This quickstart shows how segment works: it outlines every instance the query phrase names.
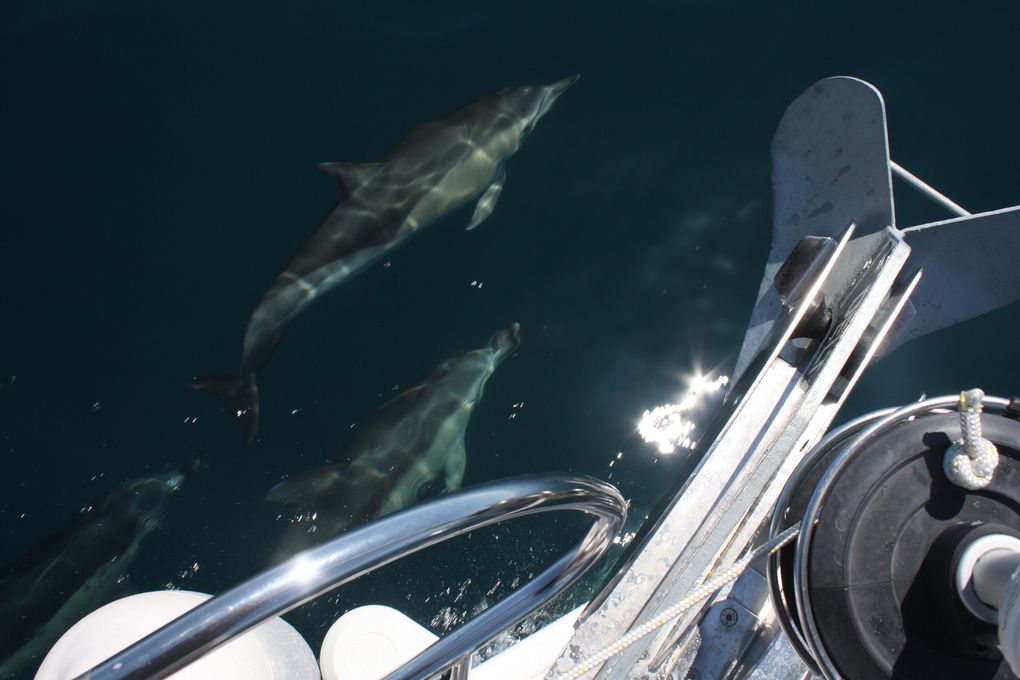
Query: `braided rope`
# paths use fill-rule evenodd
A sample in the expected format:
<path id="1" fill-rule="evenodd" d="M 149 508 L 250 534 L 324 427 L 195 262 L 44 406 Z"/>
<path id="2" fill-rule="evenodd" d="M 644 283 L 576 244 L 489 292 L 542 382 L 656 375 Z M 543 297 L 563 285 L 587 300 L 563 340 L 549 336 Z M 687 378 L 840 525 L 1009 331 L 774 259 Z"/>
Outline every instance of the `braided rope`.
<path id="1" fill-rule="evenodd" d="M 714 577 L 697 588 L 677 603 L 659 615 L 631 631 L 599 652 L 590 656 L 556 677 L 556 680 L 575 680 L 613 656 L 622 652 L 629 646 L 678 617 L 694 605 L 713 594 L 726 584 L 736 579 L 750 563 L 765 555 L 771 555 L 783 547 L 797 536 L 800 526 L 799 522 L 768 542 L 756 548 Z"/>
<path id="2" fill-rule="evenodd" d="M 983 437 L 981 423 L 982 401 L 985 395 L 979 388 L 960 393 L 960 411 L 962 438 L 954 442 L 946 452 L 943 463 L 944 471 L 951 482 L 968 490 L 982 489 L 992 481 L 999 457 L 996 447 L 992 442 Z"/>

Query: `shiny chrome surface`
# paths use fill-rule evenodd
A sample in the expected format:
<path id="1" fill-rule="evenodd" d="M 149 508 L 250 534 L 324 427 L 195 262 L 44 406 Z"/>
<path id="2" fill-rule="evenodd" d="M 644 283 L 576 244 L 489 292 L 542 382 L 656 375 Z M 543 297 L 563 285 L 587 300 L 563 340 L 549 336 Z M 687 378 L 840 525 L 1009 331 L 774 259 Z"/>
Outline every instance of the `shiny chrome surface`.
<path id="1" fill-rule="evenodd" d="M 942 206 L 950 212 L 959 217 L 966 217 L 971 215 L 971 213 L 958 204 L 953 201 L 899 164 L 894 161 L 890 161 L 890 167 L 894 175 L 909 184 L 923 195 Z"/>
<path id="2" fill-rule="evenodd" d="M 800 516 L 790 516 L 790 505 L 794 496 L 799 493 L 807 475 L 818 466 L 830 461 L 832 452 L 843 446 L 863 429 L 875 421 L 896 411 L 897 407 L 891 407 L 860 416 L 832 430 L 808 452 L 793 472 L 775 504 L 769 528 L 769 538 L 774 537 L 800 520 Z M 813 670 L 817 670 L 814 660 L 800 631 L 790 617 L 793 593 L 788 594 L 783 591 L 779 573 L 779 552 L 767 559 L 767 574 L 770 593 L 780 627 L 799 657 Z"/>
<path id="3" fill-rule="evenodd" d="M 896 346 L 897 337 L 908 339 L 1012 301 L 1020 291 L 1015 267 L 1006 262 L 1007 277 L 992 267 L 1003 290 L 976 304 L 970 283 L 1015 240 L 1020 207 L 900 231 L 897 227 L 892 197 L 892 173 L 882 96 L 873 86 L 851 77 L 826 78 L 804 92 L 787 110 L 772 142 L 774 205 L 772 247 L 737 365 L 727 411 L 708 441 L 707 452 L 618 575 L 583 615 L 566 657 L 571 661 L 592 654 L 678 599 L 716 566 L 734 561 L 772 516 L 772 507 L 806 453 L 820 439 L 871 360 Z M 612 680 L 686 671 L 682 665 L 651 667 L 648 661 L 679 657 L 675 648 L 700 614 L 692 609 L 671 632 L 661 632 L 642 645 L 635 645 L 585 678 Z M 791 285 L 780 273 L 805 269 L 796 261 L 805 238 L 832 239 L 842 233 L 841 244 L 826 272 L 801 275 L 812 283 L 810 293 L 792 301 L 783 294 Z M 825 313 L 811 315 L 796 336 L 788 334 L 791 314 L 803 313 L 813 304 Z M 854 227 L 852 239 L 843 231 L 848 223 Z M 945 304 L 946 300 L 960 301 L 960 310 Z M 826 443 L 835 452 L 836 440 Z M 844 429 L 836 438 L 852 434 Z"/>
<path id="4" fill-rule="evenodd" d="M 726 410 L 701 442 L 706 452 L 689 478 L 683 482 L 613 581 L 591 603 L 561 661 L 566 664 L 591 656 L 685 595 L 713 569 L 736 560 L 769 521 L 773 506 L 806 453 L 823 435 L 870 361 L 902 342 L 1012 302 L 1020 293 L 1020 272 L 1009 257 L 1020 238 L 1020 206 L 901 230 L 896 225 L 892 188 L 892 171 L 904 172 L 890 161 L 884 102 L 875 87 L 854 78 L 836 77 L 817 82 L 788 107 L 772 142 L 773 232 L 771 251 L 738 360 Z M 705 610 L 691 609 L 669 630 L 660 630 L 583 677 L 589 680 L 685 676 L 692 656 L 681 647 L 696 647 L 696 620 Z M 805 242 L 839 238 L 841 243 L 822 273 L 801 261 L 813 252 L 815 261 L 828 256 L 827 249 L 804 248 Z M 855 434 L 870 421 L 843 430 L 825 444 L 833 455 L 846 443 L 835 441 Z M 791 271 L 810 284 L 808 292 L 789 296 Z M 791 326 L 798 313 L 806 320 L 803 328 Z"/>
<path id="5" fill-rule="evenodd" d="M 811 546 L 815 525 L 831 485 L 845 467 L 863 448 L 880 435 L 904 420 L 943 409 L 954 409 L 959 403 L 959 394 L 928 399 L 897 409 L 878 419 L 873 421 L 847 444 L 832 461 L 818 483 L 805 510 L 796 547 L 794 566 L 794 584 L 797 615 L 804 629 L 804 641 L 807 645 L 823 676 L 832 680 L 837 680 L 841 677 L 827 654 L 811 615 L 812 607 L 807 584 L 808 555 Z M 986 412 L 1003 412 L 1009 405 L 1009 400 L 995 397 L 986 397 L 983 402 Z M 868 422 L 866 415 L 861 421 Z"/>
<path id="6" fill-rule="evenodd" d="M 751 364 L 753 368 L 734 387 L 730 396 L 725 424 L 696 470 L 646 537 L 643 545 L 583 614 L 570 647 L 562 658 L 572 665 L 612 643 L 640 621 L 650 618 L 672 603 L 668 592 L 677 582 L 677 571 L 690 566 L 687 577 L 699 576 L 707 555 L 699 555 L 697 562 L 691 559 L 695 552 L 713 552 L 726 540 L 722 537 L 706 546 L 703 524 L 719 523 L 728 507 L 745 513 L 734 496 L 746 486 L 732 481 L 732 477 L 753 471 L 754 466 L 746 467 L 741 464 L 750 442 L 761 441 L 762 418 L 768 418 L 781 402 L 791 380 L 795 379 L 796 369 L 780 358 L 779 354 L 803 318 L 853 232 L 852 226 L 844 231 L 837 247 L 820 251 L 816 257 L 823 259 L 822 266 L 810 268 L 812 280 L 799 288 L 798 298 L 793 299 L 774 328 L 772 341 Z M 617 669 L 618 677 L 628 677 L 638 663 L 630 657 L 645 654 L 645 665 L 659 645 L 653 641 L 668 631 L 648 638 L 648 643 L 636 645 L 621 657 L 607 661 L 605 666 Z M 689 578 L 678 587 L 684 594 L 691 588 Z"/>
<path id="7" fill-rule="evenodd" d="M 693 589 L 708 571 L 737 560 L 768 522 L 775 502 L 794 468 L 827 427 L 894 322 L 919 277 L 901 275 L 910 250 L 894 229 L 888 229 L 848 241 L 834 252 L 832 266 L 822 271 L 802 299 L 790 302 L 789 309 L 806 310 L 809 302 L 823 297 L 833 314 L 823 334 L 806 347 L 798 345 L 783 322 L 773 328 L 782 335 L 769 342 L 761 372 L 753 361 L 737 388 L 748 386 L 747 392 L 734 391 L 731 395 L 737 406 L 668 511 L 646 538 L 624 575 L 614 582 L 611 593 L 596 602 L 597 609 L 581 621 L 568 653 L 571 657 L 594 653 L 633 626 L 651 618 Z M 666 649 L 683 639 L 682 630 L 692 630 L 703 610 L 692 610 L 683 616 L 672 631 L 662 631 L 606 662 L 598 672 L 585 676 L 609 680 L 686 672 L 687 656 Z M 661 667 L 653 667 L 652 660 L 672 659 Z"/>
<path id="8" fill-rule="evenodd" d="M 204 603 L 82 675 L 79 680 L 163 678 L 272 616 L 280 615 L 363 574 L 423 548 L 488 525 L 528 515 L 559 510 L 580 511 L 593 516 L 596 522 L 574 549 L 521 588 L 432 645 L 389 678 L 426 677 L 443 670 L 571 585 L 606 551 L 626 519 L 626 503 L 615 487 L 583 475 L 529 475 L 482 485 L 428 501 L 346 533 L 322 545 L 303 552 Z"/>

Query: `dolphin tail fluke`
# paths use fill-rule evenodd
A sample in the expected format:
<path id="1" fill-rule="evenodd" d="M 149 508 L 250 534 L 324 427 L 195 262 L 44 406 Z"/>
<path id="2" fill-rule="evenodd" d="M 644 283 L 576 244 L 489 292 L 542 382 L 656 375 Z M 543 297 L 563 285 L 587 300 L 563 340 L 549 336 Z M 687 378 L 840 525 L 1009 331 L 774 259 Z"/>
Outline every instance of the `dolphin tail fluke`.
<path id="1" fill-rule="evenodd" d="M 189 383 L 189 387 L 210 393 L 224 400 L 241 426 L 244 445 L 250 443 L 254 436 L 257 426 L 259 411 L 259 397 L 255 373 L 247 374 L 231 374 L 202 378 L 195 378 Z"/>

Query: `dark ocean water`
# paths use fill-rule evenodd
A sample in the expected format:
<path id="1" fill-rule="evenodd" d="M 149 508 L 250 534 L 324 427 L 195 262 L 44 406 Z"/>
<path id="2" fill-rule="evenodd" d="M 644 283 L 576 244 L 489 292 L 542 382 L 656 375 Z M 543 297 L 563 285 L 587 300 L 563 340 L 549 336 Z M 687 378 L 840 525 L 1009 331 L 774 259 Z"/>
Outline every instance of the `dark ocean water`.
<path id="1" fill-rule="evenodd" d="M 661 457 L 634 434 L 642 411 L 676 399 L 688 375 L 731 369 L 758 286 L 770 239 L 769 140 L 787 104 L 814 81 L 830 75 L 855 75 L 874 83 L 886 97 L 893 157 L 975 212 L 1020 203 L 1020 52 L 1015 45 L 1019 4 L 788 2 L 729 4 L 649 1 L 632 3 L 306 2 L 296 8 L 248 3 L 15 2 L 0 8 L 0 78 L 3 163 L 0 169 L 0 372 L 18 381 L 0 394 L 0 448 L 4 462 L 0 500 L 0 562 L 9 561 L 117 483 L 199 459 L 206 464 L 173 499 L 160 532 L 146 542 L 126 584 L 136 591 L 173 586 L 215 593 L 264 567 L 285 519 L 261 498 L 282 477 L 322 463 L 341 449 L 354 425 L 445 357 L 475 346 L 512 321 L 521 322 L 523 345 L 492 377 L 468 429 L 466 485 L 528 472 L 573 471 L 611 478 L 637 509 L 650 507 L 676 482 L 683 456 Z M 332 180 L 313 170 L 318 161 L 372 161 L 412 127 L 505 85 L 554 81 L 573 72 L 582 74 L 507 165 L 507 186 L 492 217 L 474 232 L 464 232 L 471 208 L 459 210 L 317 303 L 294 322 L 262 377 L 262 429 L 253 445 L 241 447 L 236 425 L 215 399 L 183 389 L 190 376 L 236 369 L 244 324 L 262 293 L 340 196 Z M 509 527 L 438 550 L 360 582 L 294 620 L 316 637 L 338 612 L 369 601 L 393 604 L 438 630 L 536 569 L 576 537 L 579 524 L 560 519 L 549 528 Z M 840 417 L 976 385 L 995 395 L 1017 392 L 1020 375 L 1012 350 L 1020 322 L 1015 306 L 907 345 L 871 368 Z M 899 226 L 940 219 L 944 214 L 898 186 Z"/>

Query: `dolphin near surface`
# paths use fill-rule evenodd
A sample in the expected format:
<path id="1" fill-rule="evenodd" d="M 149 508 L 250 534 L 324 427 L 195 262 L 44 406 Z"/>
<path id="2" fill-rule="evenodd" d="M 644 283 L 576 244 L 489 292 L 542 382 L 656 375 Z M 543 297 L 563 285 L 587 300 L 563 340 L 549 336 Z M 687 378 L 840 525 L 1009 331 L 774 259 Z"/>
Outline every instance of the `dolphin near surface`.
<path id="1" fill-rule="evenodd" d="M 34 659 L 38 662 L 62 634 L 81 618 L 114 597 L 120 580 L 134 561 L 142 541 L 158 527 L 167 501 L 190 472 L 190 468 L 167 474 L 128 481 L 109 494 L 87 505 L 60 530 L 44 539 L 0 570 L 0 671 L 0 678 L 9 677 Z"/>
<path id="2" fill-rule="evenodd" d="M 500 363 L 518 347 L 520 340 L 519 325 L 515 323 L 496 333 L 485 347 L 457 355 L 440 363 L 422 380 L 388 402 L 358 431 L 341 456 L 343 462 L 314 469 L 289 478 L 273 487 L 267 495 L 267 500 L 294 505 L 308 512 L 314 523 L 300 536 L 291 536 L 284 549 L 288 553 L 305 546 L 312 531 L 316 541 L 334 536 L 355 524 L 410 506 L 420 500 L 434 482 L 443 477 L 443 493 L 459 489 L 466 465 L 465 434 L 472 411 L 481 398 L 485 384 Z"/>
<path id="3" fill-rule="evenodd" d="M 355 275 L 415 233 L 466 202 L 477 200 L 468 229 L 475 228 L 491 214 L 506 182 L 504 165 L 556 100 L 578 77 L 572 76 L 552 84 L 513 87 L 489 94 L 447 115 L 414 128 L 398 145 L 373 164 L 325 163 L 318 167 L 339 180 L 345 196 L 302 246 L 284 272 L 280 274 L 251 315 L 244 338 L 240 370 L 235 374 L 193 379 L 189 386 L 217 395 L 225 401 L 241 426 L 244 443 L 250 442 L 256 430 L 259 412 L 259 397 L 256 379 L 278 344 L 286 325 L 313 300 Z"/>

